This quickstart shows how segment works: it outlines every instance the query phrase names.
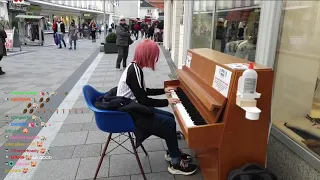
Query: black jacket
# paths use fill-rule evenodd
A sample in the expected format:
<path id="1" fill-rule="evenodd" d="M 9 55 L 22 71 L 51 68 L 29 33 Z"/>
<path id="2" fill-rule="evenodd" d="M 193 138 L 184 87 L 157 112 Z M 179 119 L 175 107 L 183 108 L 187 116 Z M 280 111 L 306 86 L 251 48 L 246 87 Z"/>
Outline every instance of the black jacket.
<path id="1" fill-rule="evenodd" d="M 152 125 L 154 120 L 155 120 L 153 111 L 149 108 L 134 101 L 128 98 L 122 97 L 117 97 L 116 95 L 117 91 L 117 87 L 115 87 L 108 92 L 104 95 L 97 98 L 94 104 L 95 107 L 99 109 L 110 110 L 114 110 L 129 113 L 133 120 L 136 128 L 135 137 L 136 135 L 136 147 L 140 146 L 143 141 L 149 137 L 152 133 L 148 131 L 149 127 L 153 127 Z"/>
<path id="2" fill-rule="evenodd" d="M 65 27 L 64 23 L 61 23 L 60 28 L 61 28 L 61 32 L 64 33 L 65 33 Z M 54 29 L 54 33 L 57 33 L 58 26 L 56 22 L 56 28 Z"/>
<path id="3" fill-rule="evenodd" d="M 116 27 L 116 32 L 117 36 L 116 43 L 117 46 L 130 46 L 128 45 L 132 44 L 131 35 L 129 32 L 129 27 L 125 24 L 121 25 L 120 25 Z"/>

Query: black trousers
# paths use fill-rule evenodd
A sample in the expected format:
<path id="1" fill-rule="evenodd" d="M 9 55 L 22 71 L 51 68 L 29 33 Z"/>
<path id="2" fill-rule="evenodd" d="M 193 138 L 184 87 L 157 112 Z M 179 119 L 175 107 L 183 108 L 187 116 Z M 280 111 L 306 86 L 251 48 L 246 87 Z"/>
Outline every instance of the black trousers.
<path id="1" fill-rule="evenodd" d="M 0 55 L 0 62 L 2 60 L 3 56 L 4 55 Z M 1 65 L 0 67 L 0 72 L 1 70 Z"/>
<path id="2" fill-rule="evenodd" d="M 96 38 L 96 31 L 91 31 L 92 40 L 95 40 Z"/>
<path id="3" fill-rule="evenodd" d="M 117 67 L 119 70 L 121 62 L 123 62 L 123 66 L 125 69 L 126 65 L 127 58 L 128 56 L 129 46 L 118 46 L 118 56 L 116 65 L 116 69 Z"/>

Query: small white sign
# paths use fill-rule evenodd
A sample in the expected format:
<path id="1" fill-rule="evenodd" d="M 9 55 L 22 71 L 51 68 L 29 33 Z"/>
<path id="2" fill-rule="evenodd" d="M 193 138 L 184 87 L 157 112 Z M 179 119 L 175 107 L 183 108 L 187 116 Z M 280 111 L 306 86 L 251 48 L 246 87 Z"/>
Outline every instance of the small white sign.
<path id="1" fill-rule="evenodd" d="M 226 69 L 219 66 L 216 66 L 215 74 L 214 76 L 213 83 L 212 87 L 222 94 L 223 96 L 227 97 L 230 85 L 231 78 L 232 72 Z"/>
<path id="2" fill-rule="evenodd" d="M 232 63 L 230 64 L 224 64 L 227 66 L 233 69 L 239 69 L 244 70 L 248 69 L 248 64 L 242 63 Z"/>
<path id="3" fill-rule="evenodd" d="M 185 65 L 189 68 L 190 68 L 192 59 L 192 53 L 188 52 L 186 58 L 186 60 Z"/>

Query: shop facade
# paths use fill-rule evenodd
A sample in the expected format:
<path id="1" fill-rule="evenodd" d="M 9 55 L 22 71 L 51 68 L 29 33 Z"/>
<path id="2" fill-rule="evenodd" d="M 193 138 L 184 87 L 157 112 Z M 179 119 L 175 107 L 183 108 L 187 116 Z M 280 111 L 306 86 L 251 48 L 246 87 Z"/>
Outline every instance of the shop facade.
<path id="1" fill-rule="evenodd" d="M 320 1 L 264 1 L 260 0 L 236 1 L 173 1 L 167 0 L 165 4 L 165 11 L 164 48 L 171 51 L 171 57 L 179 69 L 184 65 L 188 49 L 195 48 L 208 48 L 273 68 L 275 73 L 272 102 L 272 124 L 270 131 L 267 167 L 282 180 L 317 180 L 320 176 L 320 90 L 319 86 L 320 78 L 320 53 L 317 46 L 320 36 Z"/>
<path id="2" fill-rule="evenodd" d="M 12 1 L 8 1 L 7 5 L 8 13 L 9 24 L 10 28 L 16 27 L 17 29 L 18 25 L 18 19 L 16 19 L 16 16 L 19 15 L 25 15 L 27 11 L 27 9 L 30 4 L 31 3 L 25 2 L 22 4 L 14 4 Z"/>

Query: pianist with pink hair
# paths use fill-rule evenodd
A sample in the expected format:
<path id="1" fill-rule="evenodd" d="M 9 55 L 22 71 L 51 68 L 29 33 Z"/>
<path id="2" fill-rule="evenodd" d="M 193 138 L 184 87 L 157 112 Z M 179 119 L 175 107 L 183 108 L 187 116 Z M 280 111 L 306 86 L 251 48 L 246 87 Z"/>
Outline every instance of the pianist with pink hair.
<path id="1" fill-rule="evenodd" d="M 187 162 L 192 159 L 190 155 L 183 153 L 179 150 L 176 129 L 176 124 L 174 115 L 172 113 L 155 108 L 158 107 L 166 107 L 170 104 L 175 104 L 181 102 L 177 99 L 172 98 L 166 99 L 154 99 L 147 96 L 162 95 L 166 93 L 170 93 L 170 90 L 176 90 L 171 88 L 161 89 L 152 89 L 146 88 L 142 68 L 149 68 L 155 71 L 155 66 L 158 61 L 160 50 L 157 44 L 151 40 L 144 40 L 137 46 L 133 60 L 130 64 L 124 71 L 120 79 L 117 89 L 117 96 L 129 98 L 151 109 L 154 113 L 154 118 L 147 122 L 149 126 L 143 130 L 153 135 L 163 138 L 166 142 L 168 149 L 167 153 L 165 154 L 165 158 L 169 163 L 168 170 L 171 174 L 188 175 L 195 173 L 198 167 L 194 164 Z"/>

